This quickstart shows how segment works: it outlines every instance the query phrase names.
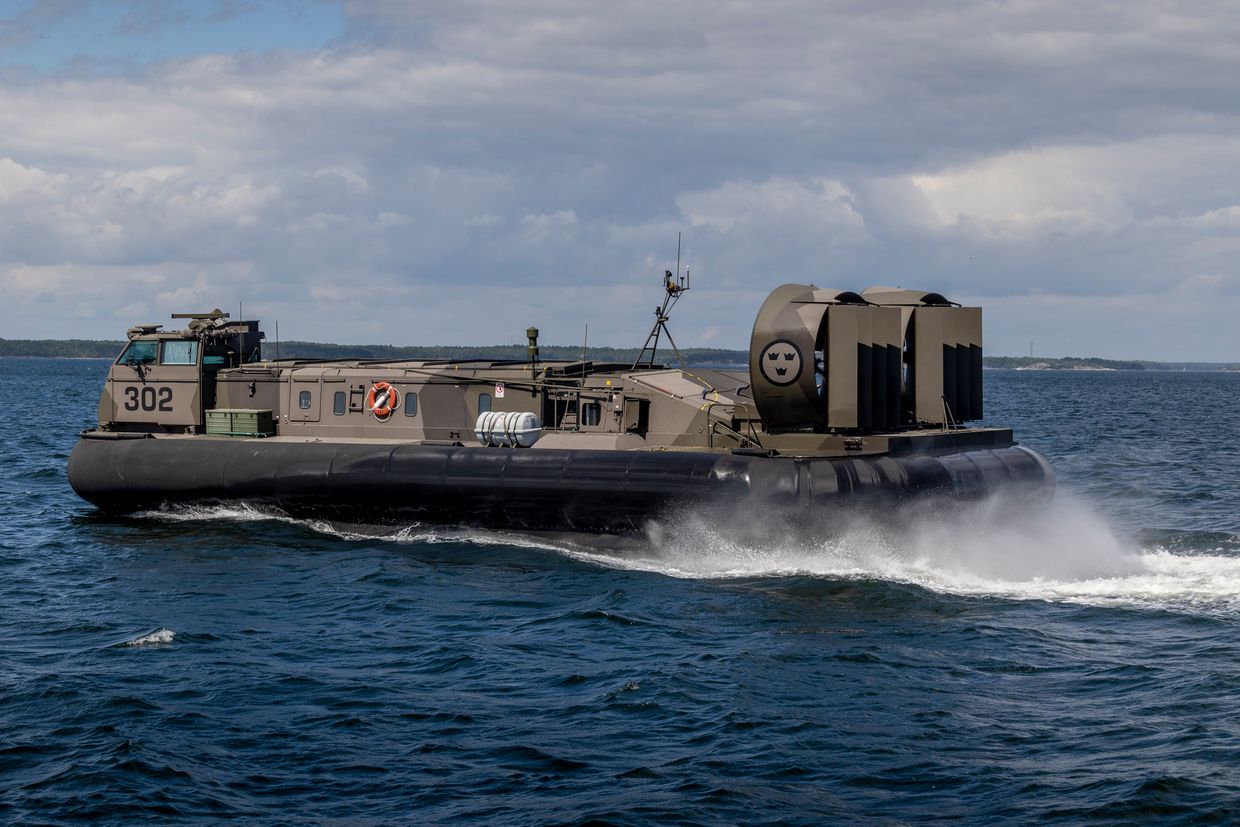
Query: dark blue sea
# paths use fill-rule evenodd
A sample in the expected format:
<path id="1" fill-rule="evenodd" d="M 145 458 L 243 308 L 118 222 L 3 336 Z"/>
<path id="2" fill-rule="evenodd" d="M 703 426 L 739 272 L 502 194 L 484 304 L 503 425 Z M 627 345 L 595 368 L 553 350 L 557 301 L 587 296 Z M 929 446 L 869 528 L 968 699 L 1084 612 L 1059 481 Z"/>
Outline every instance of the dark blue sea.
<path id="1" fill-rule="evenodd" d="M 753 548 L 689 520 L 656 548 L 615 550 L 413 525 L 382 537 L 235 508 L 105 518 L 77 499 L 66 483 L 65 462 L 79 430 L 93 423 L 105 362 L 0 358 L 0 820 L 6 823 L 533 824 L 1237 823 L 1240 819 L 1240 373 L 986 372 L 987 415 L 1048 456 L 1061 480 L 1054 503 L 1022 510 L 994 501 L 903 526 L 859 525 L 808 546 L 778 540 Z"/>

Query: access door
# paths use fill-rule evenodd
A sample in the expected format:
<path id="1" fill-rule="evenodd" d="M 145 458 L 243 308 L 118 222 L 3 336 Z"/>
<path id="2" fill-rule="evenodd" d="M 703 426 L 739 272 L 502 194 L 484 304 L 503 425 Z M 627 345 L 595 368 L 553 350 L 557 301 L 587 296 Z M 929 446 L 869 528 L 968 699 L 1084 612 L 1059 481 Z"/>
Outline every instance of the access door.
<path id="1" fill-rule="evenodd" d="M 290 421 L 301 422 L 319 422 L 321 413 L 322 384 L 320 377 L 313 373 L 299 375 L 299 371 L 293 371 L 292 380 L 289 385 L 289 396 L 285 406 Z"/>

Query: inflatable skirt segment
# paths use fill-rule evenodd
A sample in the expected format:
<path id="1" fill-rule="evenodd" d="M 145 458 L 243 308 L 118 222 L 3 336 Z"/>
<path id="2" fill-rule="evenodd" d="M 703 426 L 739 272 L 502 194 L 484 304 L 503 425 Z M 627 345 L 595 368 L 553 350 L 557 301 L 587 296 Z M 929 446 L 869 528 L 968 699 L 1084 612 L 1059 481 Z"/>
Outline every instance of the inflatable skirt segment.
<path id="1" fill-rule="evenodd" d="M 649 521 L 670 518 L 686 509 L 723 504 L 727 513 L 742 513 L 748 505 L 795 520 L 852 507 L 898 507 L 900 503 L 936 497 L 973 499 L 1007 486 L 1049 495 L 1055 481 L 1043 457 L 1024 447 L 976 448 L 954 453 L 826 459 L 737 455 L 687 451 L 634 452 L 437 446 L 412 444 L 310 443 L 192 438 L 81 439 L 67 463 L 69 482 L 80 496 L 108 513 L 126 513 L 165 506 L 237 503 L 274 508 L 293 516 L 378 525 L 429 523 L 545 532 L 632 533 L 643 531 Z"/>

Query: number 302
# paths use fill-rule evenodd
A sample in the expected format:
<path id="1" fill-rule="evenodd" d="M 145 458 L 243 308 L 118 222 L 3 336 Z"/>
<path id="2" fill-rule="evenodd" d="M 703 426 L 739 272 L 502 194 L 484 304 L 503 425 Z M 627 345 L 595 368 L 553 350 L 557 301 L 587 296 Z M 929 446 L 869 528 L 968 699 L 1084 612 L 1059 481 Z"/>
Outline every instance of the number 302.
<path id="1" fill-rule="evenodd" d="M 126 400 L 124 406 L 127 411 L 135 411 L 140 408 L 145 411 L 153 411 L 172 412 L 172 390 L 169 386 L 157 388 L 149 386 L 142 387 L 140 393 L 138 388 L 134 386 L 126 386 L 125 391 Z"/>

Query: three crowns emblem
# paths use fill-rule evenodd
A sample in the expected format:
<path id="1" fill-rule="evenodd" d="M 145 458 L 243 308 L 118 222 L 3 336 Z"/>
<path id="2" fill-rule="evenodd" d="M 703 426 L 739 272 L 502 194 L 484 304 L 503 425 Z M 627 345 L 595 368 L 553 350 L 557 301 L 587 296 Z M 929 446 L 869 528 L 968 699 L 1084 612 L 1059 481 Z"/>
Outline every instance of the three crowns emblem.
<path id="1" fill-rule="evenodd" d="M 776 340 L 767 345 L 763 351 L 763 356 L 760 360 L 761 372 L 768 381 L 776 385 L 790 385 L 800 377 L 802 366 L 802 357 L 799 348 L 789 340 Z"/>

